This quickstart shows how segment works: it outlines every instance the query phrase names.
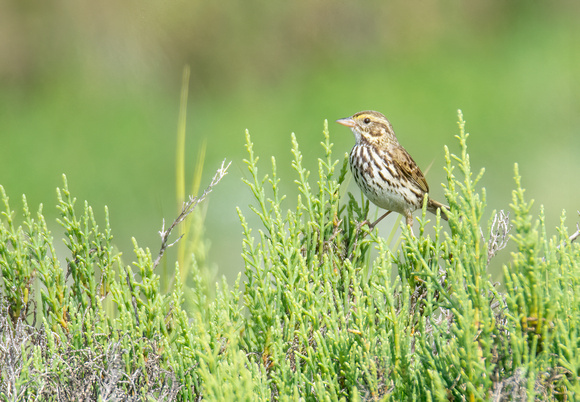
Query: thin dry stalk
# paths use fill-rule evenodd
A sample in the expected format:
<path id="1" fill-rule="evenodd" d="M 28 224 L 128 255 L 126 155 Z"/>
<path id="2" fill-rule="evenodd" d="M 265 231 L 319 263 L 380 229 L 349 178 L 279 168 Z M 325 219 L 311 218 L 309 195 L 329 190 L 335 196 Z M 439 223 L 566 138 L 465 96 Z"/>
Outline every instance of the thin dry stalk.
<path id="1" fill-rule="evenodd" d="M 227 170 L 231 164 L 231 161 L 225 166 L 225 159 L 220 167 L 216 172 L 209 186 L 205 190 L 201 196 L 197 197 L 189 196 L 189 200 L 183 204 L 182 211 L 169 227 L 170 228 L 165 229 L 165 220 L 163 220 L 161 232 L 159 231 L 162 240 L 159 253 L 153 264 L 153 270 L 157 267 L 167 248 L 168 248 L 174 245 L 181 239 L 183 235 L 178 238 L 169 244 L 169 238 L 173 229 L 180 223 L 184 221 L 193 211 L 198 204 L 203 201 L 227 173 Z"/>

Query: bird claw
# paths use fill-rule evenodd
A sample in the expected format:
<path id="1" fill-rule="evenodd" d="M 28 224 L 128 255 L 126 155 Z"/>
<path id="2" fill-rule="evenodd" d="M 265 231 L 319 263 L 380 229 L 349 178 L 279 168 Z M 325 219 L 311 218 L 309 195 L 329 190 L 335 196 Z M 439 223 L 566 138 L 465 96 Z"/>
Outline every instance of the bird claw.
<path id="1" fill-rule="evenodd" d="M 371 227 L 371 226 L 370 222 L 366 219 L 361 222 L 357 224 L 356 230 L 360 232 L 362 228 L 365 224 Z"/>

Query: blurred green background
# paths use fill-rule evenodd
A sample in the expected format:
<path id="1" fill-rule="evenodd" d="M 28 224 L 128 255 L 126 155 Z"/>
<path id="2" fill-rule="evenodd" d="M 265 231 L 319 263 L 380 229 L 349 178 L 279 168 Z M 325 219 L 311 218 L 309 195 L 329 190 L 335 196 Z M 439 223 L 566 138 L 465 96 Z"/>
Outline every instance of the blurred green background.
<path id="1" fill-rule="evenodd" d="M 109 205 L 115 241 L 126 256 L 132 251 L 131 235 L 156 254 L 162 217 L 172 221 L 176 214 L 174 162 L 181 76 L 184 65 L 191 65 L 186 154 L 190 182 L 201 143 L 208 141 L 202 188 L 207 184 L 223 158 L 234 161 L 229 174 L 212 193 L 207 208 L 207 235 L 212 244 L 209 260 L 230 278 L 242 269 L 241 232 L 235 205 L 247 212 L 252 197 L 240 179 L 246 176 L 244 130 L 249 129 L 265 173 L 270 167 L 269 156 L 276 156 L 284 188 L 292 192 L 294 175 L 290 167 L 290 132 L 296 132 L 307 166 L 315 170 L 320 155 L 323 123 L 328 118 L 336 157 L 341 157 L 355 143 L 350 131 L 332 122 L 366 108 L 381 111 L 391 120 L 399 139 L 424 170 L 432 164 L 427 176 L 434 198 L 442 199 L 444 144 L 457 151 L 457 109 L 462 109 L 471 135 L 469 145 L 473 168 L 487 168 L 482 185 L 487 188 L 489 209 L 509 209 L 513 184 L 513 163 L 518 161 L 528 197 L 545 206 L 548 227 L 554 234 L 562 209 L 568 210 L 569 226 L 575 226 L 580 197 L 578 174 L 580 167 L 580 3 L 576 1 L 401 1 L 336 2 L 331 0 L 279 2 L 249 0 L 216 2 L 140 0 L 102 1 L 55 0 L 48 2 L 0 0 L 0 182 L 11 196 L 13 208 L 20 207 L 20 194 L 25 193 L 34 209 L 43 201 L 48 218 L 56 216 L 55 187 L 62 185 L 61 174 L 66 173 L 72 193 L 82 202 L 88 200 L 102 223 L 104 205 Z M 380 229 L 388 232 L 396 217 L 389 217 Z M 294 197 L 288 198 L 288 208 L 294 206 Z"/>

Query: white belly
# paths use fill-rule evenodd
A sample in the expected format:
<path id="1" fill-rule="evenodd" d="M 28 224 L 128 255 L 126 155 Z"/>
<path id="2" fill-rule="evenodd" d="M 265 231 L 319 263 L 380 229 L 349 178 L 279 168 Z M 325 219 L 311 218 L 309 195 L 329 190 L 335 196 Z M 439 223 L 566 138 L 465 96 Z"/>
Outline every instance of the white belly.
<path id="1" fill-rule="evenodd" d="M 419 198 L 417 193 L 407 187 L 403 187 L 399 182 L 399 180 L 393 179 L 391 170 L 387 168 L 382 170 L 382 178 L 377 172 L 375 166 L 372 167 L 368 164 L 377 162 L 367 157 L 367 161 L 363 162 L 361 166 L 354 167 L 352 162 L 350 164 L 354 179 L 365 195 L 370 201 L 381 208 L 400 213 L 404 215 L 414 211 L 422 206 L 422 197 Z M 367 177 L 367 181 L 362 178 L 362 171 L 372 170 L 373 167 L 375 168 L 371 178 Z"/>

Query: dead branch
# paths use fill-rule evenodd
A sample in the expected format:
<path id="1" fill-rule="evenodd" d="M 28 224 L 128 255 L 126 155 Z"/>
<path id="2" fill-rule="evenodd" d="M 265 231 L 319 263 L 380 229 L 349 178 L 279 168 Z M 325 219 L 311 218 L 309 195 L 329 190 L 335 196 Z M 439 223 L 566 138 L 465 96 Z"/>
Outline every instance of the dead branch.
<path id="1" fill-rule="evenodd" d="M 204 191 L 202 195 L 198 197 L 190 196 L 188 201 L 183 203 L 182 211 L 169 227 L 170 228 L 165 229 L 165 220 L 163 220 L 162 228 L 159 233 L 161 237 L 161 245 L 159 253 L 153 264 L 153 270 L 157 267 L 167 248 L 168 248 L 176 244 L 183 236 L 178 237 L 175 241 L 169 243 L 169 238 L 173 229 L 180 223 L 186 219 L 188 215 L 192 213 L 196 206 L 206 198 L 213 189 L 227 173 L 227 170 L 231 164 L 231 162 L 225 165 L 225 159 L 220 167 L 216 172 L 210 184 Z"/>

